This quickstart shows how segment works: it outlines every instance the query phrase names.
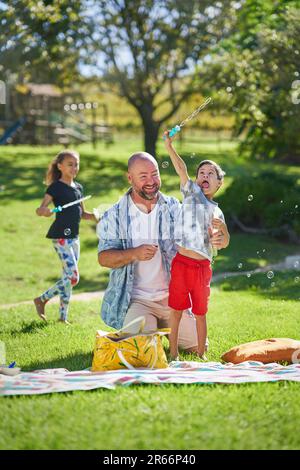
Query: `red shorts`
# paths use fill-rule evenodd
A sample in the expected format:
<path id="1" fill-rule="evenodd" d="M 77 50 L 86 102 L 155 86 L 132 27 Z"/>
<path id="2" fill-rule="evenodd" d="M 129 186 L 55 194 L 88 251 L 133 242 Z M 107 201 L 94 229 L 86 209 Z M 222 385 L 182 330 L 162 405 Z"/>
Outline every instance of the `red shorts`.
<path id="1" fill-rule="evenodd" d="M 171 271 L 171 279 L 169 287 L 169 306 L 176 310 L 184 310 L 192 306 L 192 312 L 196 315 L 206 315 L 208 308 L 208 304 L 210 293 L 210 283 L 212 275 L 211 263 L 208 259 L 200 260 L 196 260 L 177 253 L 172 262 Z"/>

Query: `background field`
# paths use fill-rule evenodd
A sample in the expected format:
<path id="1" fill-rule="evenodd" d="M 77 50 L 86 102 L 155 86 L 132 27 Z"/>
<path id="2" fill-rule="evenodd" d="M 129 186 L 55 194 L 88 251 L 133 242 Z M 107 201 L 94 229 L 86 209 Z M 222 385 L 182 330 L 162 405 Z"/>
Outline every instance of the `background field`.
<path id="1" fill-rule="evenodd" d="M 2 262 L 0 278 L 1 282 L 0 301 L 3 305 L 33 298 L 57 280 L 60 264 L 49 241 L 45 237 L 50 221 L 45 218 L 39 218 L 34 214 L 45 192 L 43 181 L 47 166 L 59 148 L 21 146 L 1 148 L 0 167 L 0 194 L 1 242 L 0 253 Z M 128 187 L 126 172 L 127 159 L 135 151 L 142 148 L 142 140 L 122 133 L 118 142 L 107 148 L 101 143 L 95 151 L 89 146 L 77 147 L 81 154 L 81 166 L 78 179 L 84 186 L 85 194 L 92 194 L 93 198 L 85 204 L 88 210 L 99 206 L 104 209 L 115 203 Z M 195 134 L 188 135 L 182 146 L 177 146 L 187 162 L 190 174 L 193 176 L 199 161 L 205 158 L 212 158 L 222 165 L 227 174 L 221 194 L 233 179 L 246 174 L 251 178 L 251 174 L 265 168 L 266 164 L 242 160 L 237 153 L 237 143 L 227 139 L 219 140 L 217 135 Z M 243 271 L 276 262 L 297 251 L 298 247 L 289 243 L 284 244 L 265 236 L 247 236 L 243 234 L 232 234 L 231 244 L 228 249 L 220 253 L 214 266 L 215 272 L 238 271 L 238 264 L 243 263 Z M 105 289 L 108 278 L 108 270 L 101 268 L 97 262 L 97 238 L 94 224 L 83 220 L 81 226 L 81 253 L 80 267 L 81 281 L 74 292 L 85 292 Z M 162 189 L 166 194 L 180 197 L 178 179 L 161 144 L 158 154 L 162 180 Z M 272 168 L 278 172 L 287 171 L 285 167 L 273 164 Z M 290 166 L 288 171 L 300 174 L 299 168 Z M 230 208 L 224 207 L 225 216 L 230 214 Z M 166 169 L 161 166 L 163 162 L 169 163 Z M 245 205 L 250 203 L 245 199 Z"/>

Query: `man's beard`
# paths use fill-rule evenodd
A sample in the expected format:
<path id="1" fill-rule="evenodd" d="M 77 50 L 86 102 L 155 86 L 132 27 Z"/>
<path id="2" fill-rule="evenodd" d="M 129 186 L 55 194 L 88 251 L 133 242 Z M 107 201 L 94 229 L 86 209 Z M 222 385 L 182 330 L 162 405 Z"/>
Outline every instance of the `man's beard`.
<path id="1" fill-rule="evenodd" d="M 141 197 L 146 200 L 152 200 L 156 198 L 160 188 L 159 185 L 155 185 L 155 186 L 151 193 L 146 193 L 143 189 L 139 190 L 135 188 L 134 189 L 137 194 Z"/>

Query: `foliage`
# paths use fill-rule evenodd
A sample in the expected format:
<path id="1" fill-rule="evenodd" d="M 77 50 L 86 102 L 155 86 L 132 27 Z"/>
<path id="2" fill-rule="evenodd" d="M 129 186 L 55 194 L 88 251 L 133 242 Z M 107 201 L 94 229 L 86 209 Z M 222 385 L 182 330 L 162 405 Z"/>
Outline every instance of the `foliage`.
<path id="1" fill-rule="evenodd" d="M 206 73 L 202 74 L 202 81 L 216 90 L 216 98 L 236 113 L 235 134 L 245 136 L 241 151 L 246 150 L 257 158 L 265 160 L 274 158 L 297 162 L 300 157 L 300 82 L 299 78 L 300 62 L 299 37 L 300 33 L 300 10 L 296 8 L 297 2 L 291 1 L 280 2 L 251 0 L 246 0 L 238 12 L 235 31 L 230 38 L 224 39 L 219 47 L 215 49 L 215 54 L 209 58 L 210 63 Z"/>
<path id="2" fill-rule="evenodd" d="M 241 149 L 263 160 L 275 158 L 285 161 L 299 161 L 300 145 L 299 93 L 300 89 L 300 52 L 297 45 L 300 32 L 300 13 L 297 0 L 274 1 L 270 0 L 213 1 L 143 0 L 80 0 L 55 2 L 26 0 L 14 0 L 0 3 L 0 79 L 8 83 L 28 81 L 57 83 L 64 86 L 79 85 L 85 78 L 79 73 L 84 70 L 89 77 L 85 82 L 100 89 L 104 82 L 98 76 L 103 75 L 110 88 L 126 99 L 133 112 L 127 124 L 134 127 L 138 117 L 142 121 L 144 132 L 144 145 L 148 151 L 155 153 L 155 146 L 161 126 L 177 120 L 179 111 L 194 109 L 194 96 L 198 104 L 207 93 L 214 95 L 214 103 L 209 108 L 231 127 L 229 116 L 235 113 L 235 135 L 245 137 Z M 83 69 L 83 63 L 90 66 Z"/>
<path id="3" fill-rule="evenodd" d="M 146 150 L 155 155 L 155 145 L 161 125 L 174 115 L 184 101 L 195 92 L 195 76 L 189 72 L 207 52 L 210 46 L 218 41 L 224 28 L 224 12 L 230 9 L 230 1 L 221 2 L 215 1 L 200 1 L 192 0 L 188 2 L 171 0 L 161 0 L 153 2 L 148 0 L 130 0 L 125 2 L 121 0 L 104 0 L 96 3 L 99 7 L 98 14 L 93 12 L 94 34 L 93 33 L 95 57 L 98 61 L 98 53 L 102 52 L 104 59 L 106 80 L 117 85 L 120 93 L 139 113 L 144 129 L 144 141 Z"/>
<path id="4" fill-rule="evenodd" d="M 27 80 L 42 83 L 70 84 L 78 75 L 77 66 L 80 56 L 80 47 L 84 39 L 88 34 L 87 26 L 83 19 L 83 0 L 51 2 L 43 0 L 36 1 L 30 0 L 13 0 L 4 4 L 0 2 L 0 73 L 6 81 L 10 81 L 12 75 L 16 75 L 18 81 Z"/>
<path id="5" fill-rule="evenodd" d="M 253 176 L 241 176 L 235 179 L 223 195 L 219 198 L 221 206 L 228 207 L 233 215 L 246 226 L 269 230 L 269 233 L 278 236 L 284 236 L 296 234 L 300 240 L 300 210 L 299 206 L 300 186 L 300 182 L 297 176 L 276 173 L 270 171 L 266 171 Z"/>

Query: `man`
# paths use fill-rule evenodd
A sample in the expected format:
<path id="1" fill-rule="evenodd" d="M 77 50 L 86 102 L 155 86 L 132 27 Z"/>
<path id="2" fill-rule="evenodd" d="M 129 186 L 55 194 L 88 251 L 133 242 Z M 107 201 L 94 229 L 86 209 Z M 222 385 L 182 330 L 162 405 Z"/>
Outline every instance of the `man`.
<path id="1" fill-rule="evenodd" d="M 145 326 L 144 331 L 154 330 L 158 327 L 168 327 L 171 308 L 168 307 L 168 290 L 171 262 L 176 252 L 174 237 L 175 224 L 180 210 L 180 204 L 177 199 L 163 195 L 160 191 L 161 183 L 157 161 L 149 154 L 145 152 L 137 152 L 130 157 L 128 163 L 128 180 L 131 187 L 118 203 L 105 212 L 97 228 L 99 239 L 98 258 L 100 265 L 111 268 L 110 280 L 103 299 L 101 315 L 106 324 L 118 329 L 140 316 L 145 316 Z M 193 352 L 197 350 L 197 336 L 195 320 L 192 314 L 188 310 L 183 313 L 179 331 L 179 347 L 188 352 Z M 222 233 L 218 232 L 213 235 L 213 244 L 218 248 L 222 248 Z M 128 331 L 137 332 L 136 325 Z"/>

